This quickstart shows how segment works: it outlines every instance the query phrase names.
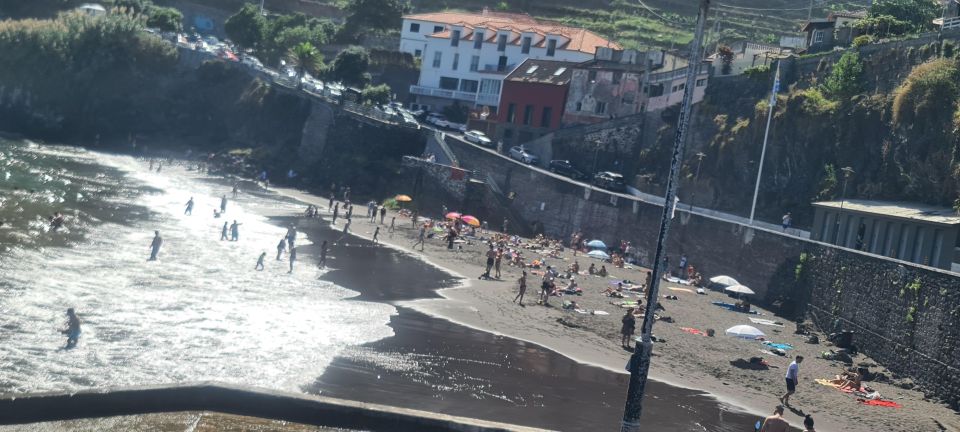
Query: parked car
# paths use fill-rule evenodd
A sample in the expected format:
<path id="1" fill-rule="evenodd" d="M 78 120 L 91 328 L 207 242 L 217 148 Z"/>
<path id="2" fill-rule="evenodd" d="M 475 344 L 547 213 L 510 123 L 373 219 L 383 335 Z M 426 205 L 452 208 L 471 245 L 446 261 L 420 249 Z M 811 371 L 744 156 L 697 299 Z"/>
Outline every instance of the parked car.
<path id="1" fill-rule="evenodd" d="M 419 122 L 411 114 L 404 112 L 401 113 L 402 119 L 402 123 L 407 125 L 410 126 L 419 126 Z"/>
<path id="2" fill-rule="evenodd" d="M 575 179 L 580 179 L 584 178 L 584 174 L 580 171 L 568 160 L 551 160 L 548 165 L 550 171 L 554 173 L 566 176 Z"/>
<path id="3" fill-rule="evenodd" d="M 494 147 L 493 143 L 483 132 L 476 130 L 470 130 L 464 133 L 464 139 L 470 142 L 486 147 Z"/>
<path id="4" fill-rule="evenodd" d="M 594 175 L 593 184 L 598 187 L 617 192 L 626 192 L 626 186 L 624 178 L 621 174 L 607 171 L 599 172 Z"/>
<path id="5" fill-rule="evenodd" d="M 450 123 L 443 114 L 437 113 L 429 113 L 426 118 L 426 122 L 435 126 L 439 128 L 449 128 Z"/>
<path id="6" fill-rule="evenodd" d="M 530 164 L 535 164 L 540 160 L 537 156 L 531 153 L 522 146 L 513 146 L 509 151 L 510 157 L 523 163 Z"/>

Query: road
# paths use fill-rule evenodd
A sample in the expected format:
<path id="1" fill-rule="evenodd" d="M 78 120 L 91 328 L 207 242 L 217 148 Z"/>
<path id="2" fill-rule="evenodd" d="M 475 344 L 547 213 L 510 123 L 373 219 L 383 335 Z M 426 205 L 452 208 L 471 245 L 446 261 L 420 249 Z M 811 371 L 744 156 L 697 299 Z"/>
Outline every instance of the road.
<path id="1" fill-rule="evenodd" d="M 635 188 L 628 186 L 628 193 L 620 193 L 600 188 L 593 185 L 551 172 L 539 166 L 529 165 L 518 161 L 498 152 L 494 149 L 481 146 L 465 140 L 461 134 L 439 129 L 423 124 L 422 127 L 445 133 L 446 135 L 504 160 L 508 163 L 513 163 L 538 172 L 543 175 L 548 176 L 595 191 L 601 192 L 621 198 L 660 206 L 664 206 L 664 198 L 662 197 L 642 192 Z M 778 233 L 789 236 L 809 239 L 811 234 L 807 231 L 793 228 L 785 230 L 778 224 L 754 220 L 752 225 L 748 218 L 711 209 L 694 206 L 680 202 L 675 209 L 677 213 L 687 213 L 712 219 L 725 221 Z"/>

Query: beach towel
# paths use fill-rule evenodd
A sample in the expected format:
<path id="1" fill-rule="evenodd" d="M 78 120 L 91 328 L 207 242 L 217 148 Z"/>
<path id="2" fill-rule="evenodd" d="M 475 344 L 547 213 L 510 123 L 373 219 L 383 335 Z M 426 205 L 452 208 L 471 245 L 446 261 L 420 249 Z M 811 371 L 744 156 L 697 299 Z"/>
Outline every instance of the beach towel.
<path id="1" fill-rule="evenodd" d="M 763 344 L 772 348 L 784 350 L 791 350 L 794 348 L 792 345 L 788 344 L 775 343 L 768 341 L 764 341 Z"/>
<path id="2" fill-rule="evenodd" d="M 605 311 L 597 310 L 596 310 L 592 312 L 594 313 L 592 314 L 597 315 L 609 315 L 609 313 Z"/>
<path id="3" fill-rule="evenodd" d="M 690 289 L 685 288 L 669 287 L 668 287 L 669 290 L 674 291 L 678 291 L 683 292 L 692 293 L 694 292 Z"/>
<path id="4" fill-rule="evenodd" d="M 618 306 L 622 308 L 625 308 L 638 307 L 639 305 L 637 301 L 633 301 L 625 300 L 626 301 L 614 302 L 610 303 Z"/>
<path id="5" fill-rule="evenodd" d="M 683 327 L 681 330 L 688 333 L 696 335 L 706 336 L 706 333 L 698 329 L 693 328 Z"/>
<path id="6" fill-rule="evenodd" d="M 771 320 L 756 318 L 749 318 L 752 323 L 770 326 L 780 327 L 784 327 L 784 325 Z"/>
<path id="7" fill-rule="evenodd" d="M 902 405 L 896 402 L 889 400 L 874 400 L 858 399 L 859 402 L 866 405 L 874 406 L 887 407 L 898 408 L 902 408 Z"/>
<path id="8" fill-rule="evenodd" d="M 665 280 L 672 283 L 678 283 L 684 285 L 692 285 L 692 282 L 688 280 L 675 277 L 671 276 L 668 276 L 664 277 L 664 281 Z"/>
<path id="9" fill-rule="evenodd" d="M 735 305 L 733 304 L 722 302 L 717 301 L 710 303 L 712 304 L 721 307 L 731 310 L 735 310 Z"/>

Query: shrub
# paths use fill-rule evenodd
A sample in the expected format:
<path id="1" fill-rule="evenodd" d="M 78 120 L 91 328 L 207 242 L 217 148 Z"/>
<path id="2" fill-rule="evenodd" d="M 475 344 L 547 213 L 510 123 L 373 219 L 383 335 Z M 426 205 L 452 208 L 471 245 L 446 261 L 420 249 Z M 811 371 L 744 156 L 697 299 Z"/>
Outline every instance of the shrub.
<path id="1" fill-rule="evenodd" d="M 869 35 L 862 35 L 857 37 L 853 40 L 852 47 L 861 47 L 869 44 L 873 42 L 873 37 Z"/>
<path id="2" fill-rule="evenodd" d="M 822 87 L 823 92 L 834 98 L 846 99 L 860 91 L 862 87 L 861 77 L 863 70 L 863 65 L 859 58 L 859 54 L 855 52 L 848 52 L 843 54 L 833 68 Z"/>

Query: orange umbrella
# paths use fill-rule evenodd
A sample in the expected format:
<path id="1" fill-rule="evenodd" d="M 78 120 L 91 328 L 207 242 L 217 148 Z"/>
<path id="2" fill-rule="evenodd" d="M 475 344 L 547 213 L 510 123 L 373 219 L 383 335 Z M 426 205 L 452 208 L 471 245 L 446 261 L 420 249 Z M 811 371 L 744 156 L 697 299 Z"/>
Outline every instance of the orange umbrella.
<path id="1" fill-rule="evenodd" d="M 410 202 L 413 200 L 410 196 L 400 194 L 402 195 L 397 195 L 394 199 L 399 202 Z"/>
<path id="2" fill-rule="evenodd" d="M 462 216 L 460 219 L 467 224 L 475 227 L 479 227 L 481 224 L 480 220 L 473 216 L 465 215 L 467 216 Z"/>
<path id="3" fill-rule="evenodd" d="M 450 212 L 445 215 L 446 220 L 447 219 L 454 220 L 458 219 L 462 216 L 460 213 L 454 212 Z"/>

